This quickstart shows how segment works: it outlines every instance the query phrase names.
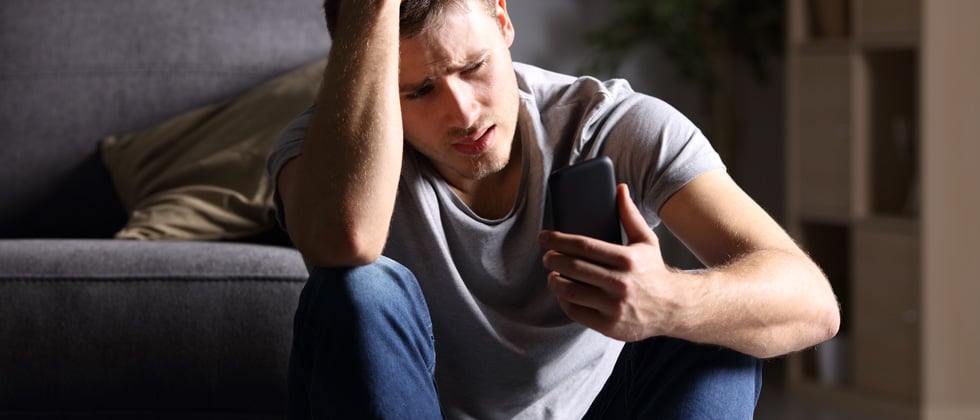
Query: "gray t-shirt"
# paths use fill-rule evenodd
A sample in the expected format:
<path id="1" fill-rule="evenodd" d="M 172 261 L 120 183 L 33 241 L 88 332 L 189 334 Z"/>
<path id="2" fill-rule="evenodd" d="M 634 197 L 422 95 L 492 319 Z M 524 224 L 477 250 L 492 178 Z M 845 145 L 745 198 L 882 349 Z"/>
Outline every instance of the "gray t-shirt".
<path id="1" fill-rule="evenodd" d="M 702 173 L 724 166 L 706 139 L 690 121 L 661 100 L 634 92 L 623 79 L 604 82 L 587 77 L 577 79 L 515 62 L 521 104 L 518 121 L 523 151 L 523 175 L 515 206 L 507 216 L 497 220 L 484 219 L 466 207 L 424 158 L 406 145 L 397 200 L 384 254 L 411 269 L 419 280 L 431 313 L 437 353 L 436 377 L 441 402 L 447 418 L 565 419 L 582 417 L 609 377 L 623 344 L 568 320 L 546 286 L 546 274 L 536 237 L 540 230 L 552 226 L 546 207 L 547 175 L 567 165 L 605 154 L 614 161 L 617 181 L 629 184 L 633 197 L 651 226 L 659 224 L 658 209 L 676 191 Z M 311 112 L 305 113 L 286 128 L 268 163 L 273 180 L 286 160 L 298 155 Z"/>

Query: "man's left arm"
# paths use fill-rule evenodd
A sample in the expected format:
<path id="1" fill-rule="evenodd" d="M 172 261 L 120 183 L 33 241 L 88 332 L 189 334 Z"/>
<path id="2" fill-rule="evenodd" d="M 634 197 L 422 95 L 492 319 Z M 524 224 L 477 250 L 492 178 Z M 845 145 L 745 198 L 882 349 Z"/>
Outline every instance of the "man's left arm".
<path id="1" fill-rule="evenodd" d="M 539 239 L 546 252 L 543 263 L 552 271 L 548 281 L 566 314 L 574 320 L 609 336 L 626 341 L 635 341 L 658 335 L 672 336 L 694 342 L 716 344 L 761 358 L 777 356 L 817 344 L 834 336 L 839 326 L 839 308 L 832 290 L 824 274 L 777 223 L 759 206 L 721 169 L 700 175 L 669 198 L 660 211 L 662 221 L 708 268 L 700 272 L 685 272 L 667 267 L 663 260 L 657 236 L 646 223 L 623 184 L 619 190 L 620 218 L 629 241 L 625 247 L 587 238 L 550 231 L 543 231 Z"/>

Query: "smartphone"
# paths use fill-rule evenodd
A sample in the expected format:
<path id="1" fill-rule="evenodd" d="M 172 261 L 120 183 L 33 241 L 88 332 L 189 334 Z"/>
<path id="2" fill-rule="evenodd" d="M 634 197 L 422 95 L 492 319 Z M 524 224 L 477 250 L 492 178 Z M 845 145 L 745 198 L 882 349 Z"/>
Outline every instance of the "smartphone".
<path id="1" fill-rule="evenodd" d="M 587 236 L 618 244 L 623 244 L 616 194 L 616 184 L 612 161 L 608 157 L 602 156 L 566 167 L 554 172 L 549 179 L 548 186 L 554 231 Z"/>

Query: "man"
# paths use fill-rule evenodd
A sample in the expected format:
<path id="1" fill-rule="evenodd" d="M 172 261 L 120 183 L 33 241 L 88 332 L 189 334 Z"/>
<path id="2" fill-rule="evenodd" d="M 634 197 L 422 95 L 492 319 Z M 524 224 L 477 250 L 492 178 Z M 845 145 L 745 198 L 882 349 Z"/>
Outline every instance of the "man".
<path id="1" fill-rule="evenodd" d="M 270 161 L 270 172 L 277 181 L 281 221 L 312 268 L 297 311 L 290 371 L 290 413 L 291 417 L 388 418 L 751 418 L 760 388 L 760 360 L 822 342 L 835 334 L 840 320 L 835 298 L 824 275 L 761 208 L 735 185 L 701 133 L 673 109 L 659 100 L 632 92 L 626 82 L 567 77 L 510 61 L 509 49 L 515 34 L 504 0 L 327 0 L 325 8 L 333 42 L 317 105 L 288 127 Z M 601 154 L 614 159 L 618 181 L 618 204 L 627 244 L 622 246 L 549 230 L 545 187 L 551 171 Z M 662 220 L 709 268 L 695 274 L 666 267 L 652 226 Z"/>

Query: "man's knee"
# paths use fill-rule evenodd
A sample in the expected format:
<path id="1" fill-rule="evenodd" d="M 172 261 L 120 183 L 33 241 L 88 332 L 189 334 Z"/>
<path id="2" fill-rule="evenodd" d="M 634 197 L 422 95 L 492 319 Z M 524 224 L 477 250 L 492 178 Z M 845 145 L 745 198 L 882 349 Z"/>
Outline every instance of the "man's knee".
<path id="1" fill-rule="evenodd" d="M 426 328 L 432 328 L 426 303 L 417 280 L 410 270 L 393 260 L 385 257 L 381 257 L 373 263 L 364 266 L 341 268 L 313 268 L 299 310 L 304 313 L 300 315 L 320 325 L 341 323 L 366 329 L 383 328 L 394 320 L 410 321 L 415 320 L 424 324 Z"/>
<path id="2" fill-rule="evenodd" d="M 329 268 L 313 267 L 309 280 L 317 290 L 317 303 L 371 309 L 409 305 L 425 304 L 416 278 L 410 270 L 393 260 L 382 256 L 372 264 L 357 267 Z"/>
<path id="3" fill-rule="evenodd" d="M 635 355 L 641 357 L 657 357 L 659 361 L 653 363 L 655 374 L 660 378 L 646 383 L 647 389 L 640 391 L 640 395 L 660 395 L 663 401 L 653 409 L 666 418 L 714 418 L 751 419 L 761 390 L 762 380 L 762 362 L 758 359 L 732 350 L 714 346 L 697 344 L 675 339 L 662 337 L 644 345 L 653 345 Z M 657 383 L 667 378 L 668 385 Z"/>

